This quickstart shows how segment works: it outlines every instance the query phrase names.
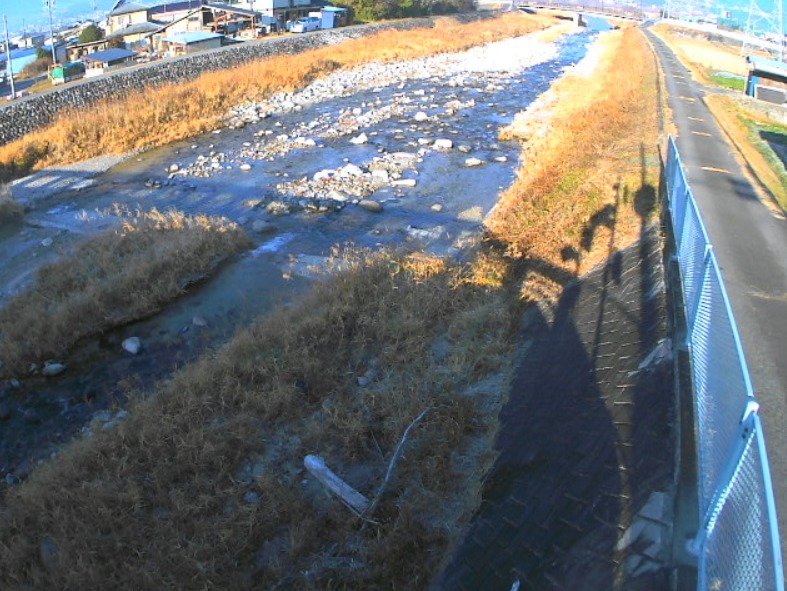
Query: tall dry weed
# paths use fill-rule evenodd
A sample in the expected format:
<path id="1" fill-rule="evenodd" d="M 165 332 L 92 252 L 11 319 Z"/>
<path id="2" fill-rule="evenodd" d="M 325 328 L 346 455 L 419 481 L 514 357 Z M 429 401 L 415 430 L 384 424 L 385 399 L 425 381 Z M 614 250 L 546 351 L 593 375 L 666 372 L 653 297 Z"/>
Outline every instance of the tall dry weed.
<path id="1" fill-rule="evenodd" d="M 556 98 L 550 103 L 545 116 L 519 132 L 527 140 L 522 157 L 524 164 L 515 182 L 506 192 L 488 222 L 491 237 L 506 246 L 510 254 L 535 260 L 566 272 L 576 273 L 610 254 L 610 249 L 626 244 L 639 232 L 640 215 L 634 201 L 653 198 L 659 177 L 656 157 L 657 111 L 653 58 L 646 49 L 642 34 L 634 28 L 607 33 L 600 67 L 591 77 L 567 75 L 550 90 Z"/>
<path id="2" fill-rule="evenodd" d="M 19 219 L 24 214 L 24 209 L 21 204 L 14 200 L 10 186 L 4 183 L 0 183 L 0 226 L 6 223 Z"/>
<path id="3" fill-rule="evenodd" d="M 116 211 L 123 219 L 119 228 L 85 240 L 71 253 L 41 267 L 31 288 L 13 297 L 0 311 L 0 375 L 23 375 L 31 364 L 64 355 L 80 339 L 146 316 L 160 309 L 163 304 L 179 296 L 189 284 L 207 276 L 222 260 L 248 246 L 248 239 L 239 227 L 223 219 L 185 215 L 176 211 L 162 212 L 154 210 L 149 212 Z"/>

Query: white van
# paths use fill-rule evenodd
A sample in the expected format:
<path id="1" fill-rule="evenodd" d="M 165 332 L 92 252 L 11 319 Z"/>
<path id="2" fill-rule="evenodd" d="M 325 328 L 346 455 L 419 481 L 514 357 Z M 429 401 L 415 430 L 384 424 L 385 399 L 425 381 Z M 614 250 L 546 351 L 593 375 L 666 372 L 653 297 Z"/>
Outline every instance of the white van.
<path id="1" fill-rule="evenodd" d="M 321 22 L 319 18 L 310 16 L 308 17 L 304 17 L 299 19 L 292 24 L 290 31 L 294 33 L 302 33 L 310 31 L 319 30 Z"/>

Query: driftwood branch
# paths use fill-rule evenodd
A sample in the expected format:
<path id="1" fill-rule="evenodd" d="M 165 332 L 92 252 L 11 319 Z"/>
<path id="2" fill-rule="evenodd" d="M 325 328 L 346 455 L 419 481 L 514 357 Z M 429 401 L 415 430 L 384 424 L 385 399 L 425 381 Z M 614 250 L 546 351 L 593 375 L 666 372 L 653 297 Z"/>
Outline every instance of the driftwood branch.
<path id="1" fill-rule="evenodd" d="M 364 514 L 370 505 L 369 500 L 363 495 L 345 482 L 337 475 L 326 466 L 324 461 L 321 457 L 313 455 L 307 455 L 304 459 L 304 465 L 308 471 L 332 492 L 338 496 L 344 503 L 360 516 Z"/>
<path id="2" fill-rule="evenodd" d="M 399 442 L 390 461 L 386 475 L 365 515 L 370 516 L 374 513 L 387 486 L 392 476 L 395 465 L 401 456 L 404 445 L 411 430 L 432 408 L 427 407 L 411 422 L 405 430 L 402 437 Z"/>
<path id="3" fill-rule="evenodd" d="M 406 428 L 399 442 L 389 463 L 387 471 L 383 481 L 377 491 L 375 498 L 371 501 L 344 481 L 327 467 L 323 459 L 315 455 L 307 455 L 304 459 L 304 466 L 310 473 L 335 495 L 362 520 L 372 523 L 377 523 L 370 518 L 374 513 L 387 486 L 392 477 L 395 466 L 402 454 L 403 449 L 411 429 L 432 409 L 428 406 Z"/>

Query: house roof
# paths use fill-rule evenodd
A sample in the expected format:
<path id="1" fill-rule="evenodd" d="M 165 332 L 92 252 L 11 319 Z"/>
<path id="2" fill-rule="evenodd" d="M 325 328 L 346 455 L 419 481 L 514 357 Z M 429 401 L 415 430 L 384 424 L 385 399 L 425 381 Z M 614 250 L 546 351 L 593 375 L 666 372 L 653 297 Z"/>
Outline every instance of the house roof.
<path id="1" fill-rule="evenodd" d="M 88 61 L 107 63 L 116 61 L 136 56 L 137 52 L 119 48 L 113 48 L 96 52 L 83 56 L 82 59 Z"/>
<path id="2" fill-rule="evenodd" d="M 136 34 L 157 33 L 163 26 L 149 22 L 145 22 L 129 26 L 114 32 L 107 36 L 107 38 L 123 37 Z"/>
<path id="3" fill-rule="evenodd" d="M 783 78 L 787 78 L 787 63 L 769 59 L 765 59 L 749 55 L 745 60 L 751 64 L 750 69 L 763 73 L 774 75 Z"/>
<path id="4" fill-rule="evenodd" d="M 331 12 L 345 12 L 349 9 L 345 8 L 330 6 L 325 6 L 321 8 L 322 11 Z"/>
<path id="5" fill-rule="evenodd" d="M 220 34 L 204 31 L 190 31 L 192 32 L 174 33 L 167 36 L 162 40 L 172 43 L 185 44 L 186 45 L 212 39 L 220 38 L 224 36 Z"/>
<path id="6" fill-rule="evenodd" d="M 136 2 L 127 2 L 120 5 L 109 13 L 109 16 L 114 16 L 126 14 L 136 12 L 147 11 L 150 7 Z"/>
<path id="7" fill-rule="evenodd" d="M 210 2 L 205 5 L 208 7 L 217 10 L 221 10 L 232 13 L 244 15 L 249 17 L 258 15 L 261 13 L 257 11 L 241 8 L 227 4 L 223 3 L 215 2 Z"/>

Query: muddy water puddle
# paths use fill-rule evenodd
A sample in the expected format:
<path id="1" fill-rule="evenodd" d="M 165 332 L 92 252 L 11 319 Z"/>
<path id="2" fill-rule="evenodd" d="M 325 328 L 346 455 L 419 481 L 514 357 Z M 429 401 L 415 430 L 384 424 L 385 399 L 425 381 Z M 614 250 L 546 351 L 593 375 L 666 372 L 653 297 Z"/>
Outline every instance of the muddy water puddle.
<path id="1" fill-rule="evenodd" d="M 582 59 L 592 35 L 581 33 L 565 36 L 545 60 L 515 74 L 473 73 L 457 84 L 455 76 L 421 78 L 331 98 L 271 116 L 238 129 L 226 128 L 130 158 L 94 180 L 91 187 L 38 200 L 26 217 L 28 224 L 0 234 L 0 254 L 6 265 L 17 266 L 19 273 L 8 273 L 4 291 L 13 292 L 27 280 L 39 261 L 51 259 L 80 235 L 113 225 L 112 204 L 119 203 L 133 209 L 172 208 L 191 214 L 221 215 L 243 224 L 256 243 L 251 251 L 227 263 L 216 276 L 190 289 L 189 293 L 154 317 L 126 326 L 80 346 L 64 361 L 69 369 L 53 379 L 27 378 L 1 387 L 0 402 L 9 417 L 0 422 L 0 477 L 12 484 L 27 474 L 30 466 L 79 432 L 95 416 L 91 429 L 100 429 L 122 417 L 126 393 L 132 387 L 147 388 L 211 348 L 217 348 L 253 318 L 295 297 L 316 277 L 336 248 L 351 244 L 370 249 L 406 245 L 440 255 L 460 255 L 464 243 L 478 235 L 483 219 L 495 204 L 502 189 L 510 185 L 519 165 L 519 145 L 497 139 L 498 130 L 548 88 L 562 70 Z M 142 339 L 142 351 L 136 356 L 123 351 L 120 343 L 131 335 Z M 362 197 L 380 206 L 373 212 L 358 202 Z M 435 140 L 450 140 L 450 148 L 436 148 Z M 385 175 L 374 167 L 389 167 Z M 55 244 L 41 245 L 49 237 Z M 352 123 L 343 131 L 343 120 Z"/>

